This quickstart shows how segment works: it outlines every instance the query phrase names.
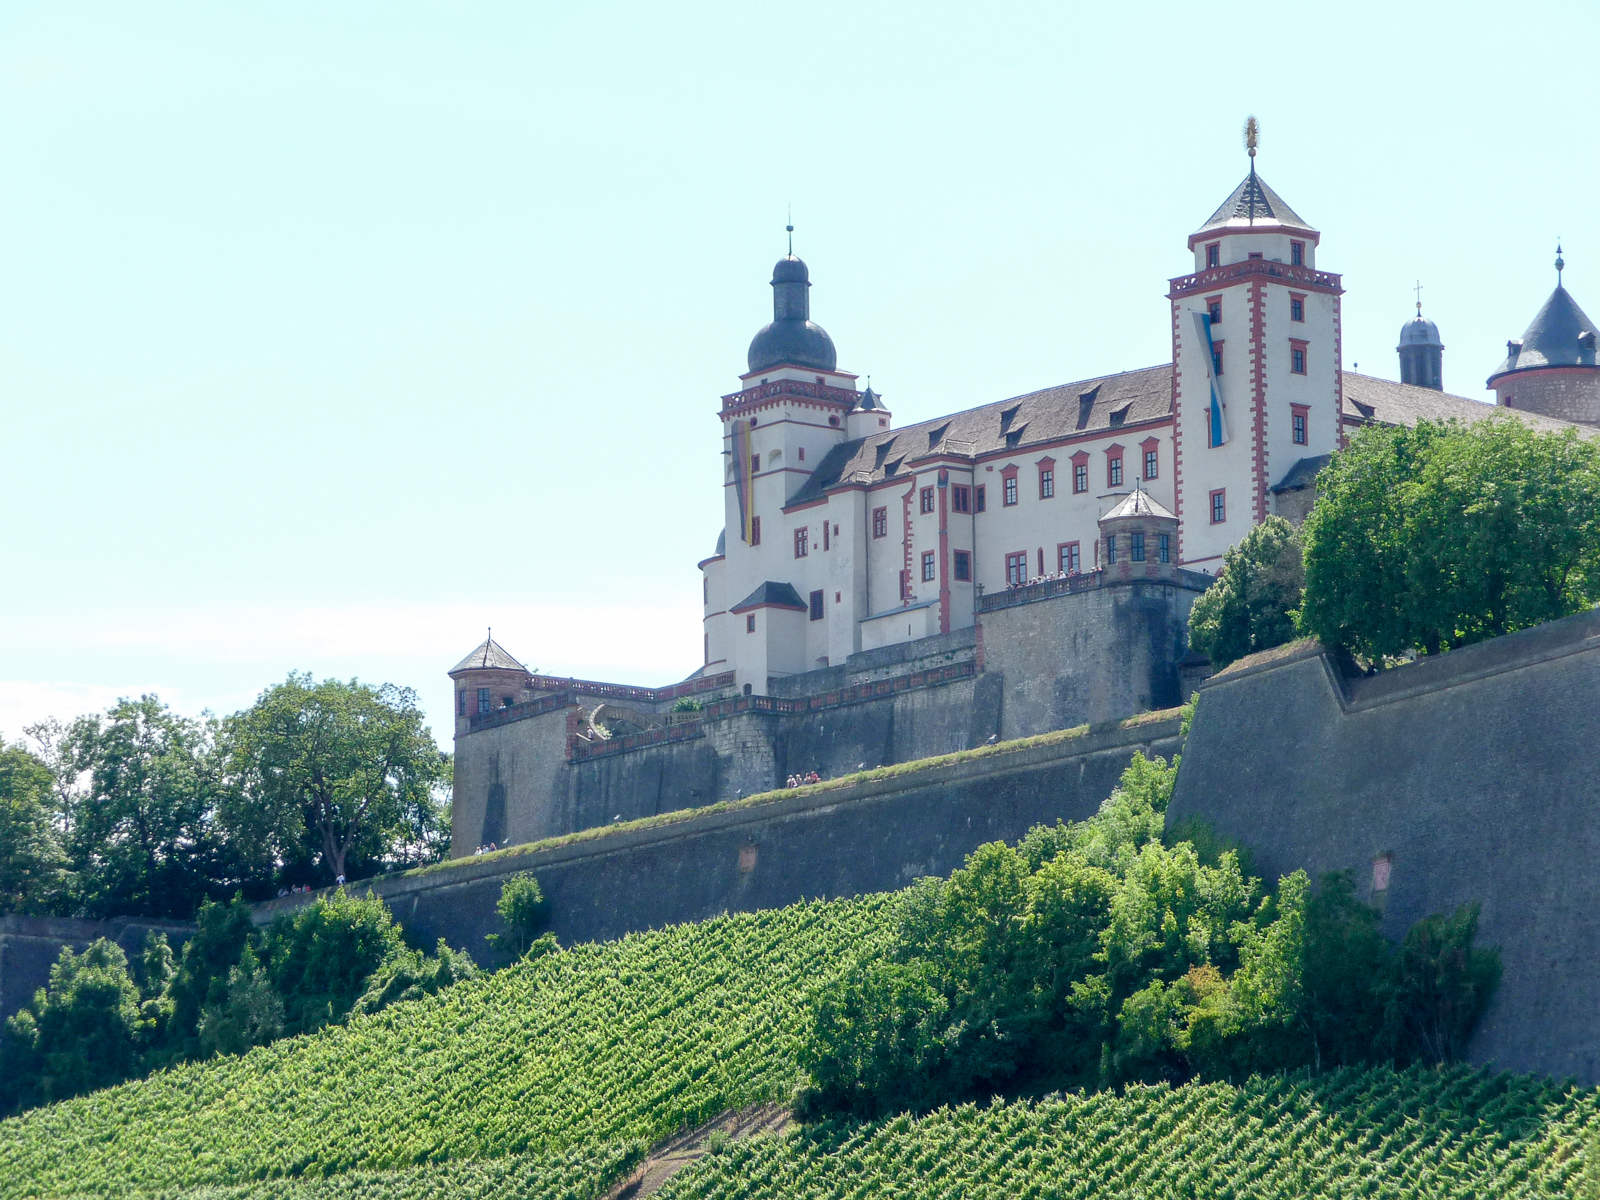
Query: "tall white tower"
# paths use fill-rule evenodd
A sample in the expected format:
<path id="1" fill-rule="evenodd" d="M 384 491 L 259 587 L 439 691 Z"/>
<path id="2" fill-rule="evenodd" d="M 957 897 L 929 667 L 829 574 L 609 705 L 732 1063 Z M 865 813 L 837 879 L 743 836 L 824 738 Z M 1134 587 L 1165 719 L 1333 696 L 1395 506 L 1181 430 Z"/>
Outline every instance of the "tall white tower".
<path id="1" fill-rule="evenodd" d="M 1225 551 L 1270 513 L 1270 488 L 1301 459 L 1329 453 L 1338 447 L 1341 434 L 1340 276 L 1315 269 L 1320 234 L 1299 217 L 1256 173 L 1257 127 L 1252 117 L 1245 128 L 1250 172 L 1210 219 L 1187 240 L 1194 257 L 1195 273 L 1170 280 L 1174 375 L 1176 513 L 1180 520 L 1179 560 L 1194 569 L 1216 572 Z"/>

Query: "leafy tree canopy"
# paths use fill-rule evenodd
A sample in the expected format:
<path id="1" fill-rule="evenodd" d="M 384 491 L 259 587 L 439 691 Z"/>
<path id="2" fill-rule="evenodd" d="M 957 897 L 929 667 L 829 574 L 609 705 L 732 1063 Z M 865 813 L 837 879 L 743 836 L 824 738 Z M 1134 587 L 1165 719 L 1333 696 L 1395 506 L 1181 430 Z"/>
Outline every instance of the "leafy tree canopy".
<path id="1" fill-rule="evenodd" d="M 1217 670 L 1246 655 L 1286 643 L 1298 636 L 1293 613 L 1300 606 L 1304 577 L 1300 540 L 1293 526 L 1281 517 L 1269 516 L 1237 545 L 1226 550 L 1223 568 L 1216 582 L 1196 600 L 1190 615 L 1190 641 L 1193 648 L 1208 656 Z"/>
<path id="2" fill-rule="evenodd" d="M 1513 418 L 1493 418 L 1470 425 L 1423 422 L 1413 429 L 1375 427 L 1361 431 L 1318 477 L 1318 500 L 1303 528 L 1305 587 L 1300 623 L 1305 632 L 1376 662 L 1413 650 L 1433 654 L 1580 611 L 1600 600 L 1600 444 L 1579 438 L 1575 430 L 1539 434 Z"/>
<path id="3" fill-rule="evenodd" d="M 52 821 L 54 777 L 46 764 L 23 747 L 0 745 L 0 912 L 35 914 L 65 911 L 68 903 L 66 894 L 70 883 L 66 857 Z"/>
<path id="4" fill-rule="evenodd" d="M 438 795 L 447 778 L 447 761 L 426 729 L 416 695 L 411 689 L 329 680 L 315 682 L 309 674 L 291 674 L 285 682 L 267 689 L 251 708 L 228 719 L 225 729 L 230 771 L 237 785 L 222 811 L 225 823 L 244 854 L 254 861 L 318 862 L 328 882 L 344 877 L 357 862 L 372 864 L 393 853 L 418 862 L 433 857 L 447 833 L 445 808 Z"/>

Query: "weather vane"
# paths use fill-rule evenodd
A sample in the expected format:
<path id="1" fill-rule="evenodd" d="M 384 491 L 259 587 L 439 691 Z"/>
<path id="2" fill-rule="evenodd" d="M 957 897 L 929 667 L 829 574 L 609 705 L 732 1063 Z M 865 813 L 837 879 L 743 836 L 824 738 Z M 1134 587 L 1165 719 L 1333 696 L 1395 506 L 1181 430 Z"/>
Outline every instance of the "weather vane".
<path id="1" fill-rule="evenodd" d="M 1251 159 L 1255 159 L 1259 142 L 1259 125 L 1256 116 L 1252 115 L 1247 118 L 1244 128 L 1244 140 L 1247 151 Z"/>
<path id="2" fill-rule="evenodd" d="M 1558 288 L 1562 286 L 1562 273 L 1564 269 L 1564 260 L 1562 256 L 1562 248 L 1558 238 L 1557 256 L 1555 262 L 1555 267 L 1558 273 Z"/>
<path id="3" fill-rule="evenodd" d="M 1416 307 L 1418 317 L 1420 317 L 1421 311 L 1420 293 L 1423 287 L 1418 279 L 1413 289 L 1417 296 Z"/>
<path id="4" fill-rule="evenodd" d="M 791 257 L 793 254 L 793 240 L 792 236 L 794 229 L 792 222 L 792 204 L 788 208 L 786 230 L 788 234 L 788 252 Z"/>

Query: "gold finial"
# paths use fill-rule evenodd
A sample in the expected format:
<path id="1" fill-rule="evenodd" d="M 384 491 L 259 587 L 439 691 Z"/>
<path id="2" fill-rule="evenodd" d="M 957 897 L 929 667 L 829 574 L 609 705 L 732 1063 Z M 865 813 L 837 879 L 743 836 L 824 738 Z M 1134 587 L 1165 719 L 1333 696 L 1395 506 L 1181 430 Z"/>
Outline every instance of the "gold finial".
<path id="1" fill-rule="evenodd" d="M 1256 155 L 1259 142 L 1259 125 L 1256 117 L 1252 115 L 1247 118 L 1244 128 L 1244 139 L 1248 154 L 1252 160 Z"/>

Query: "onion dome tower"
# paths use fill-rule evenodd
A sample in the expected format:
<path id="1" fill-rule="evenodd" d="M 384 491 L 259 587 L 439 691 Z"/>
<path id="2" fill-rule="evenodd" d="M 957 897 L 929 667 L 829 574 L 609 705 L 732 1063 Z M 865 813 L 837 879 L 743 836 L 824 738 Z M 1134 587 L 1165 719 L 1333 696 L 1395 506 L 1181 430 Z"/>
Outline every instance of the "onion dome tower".
<path id="1" fill-rule="evenodd" d="M 1416 317 L 1401 328 L 1397 349 L 1400 359 L 1401 383 L 1442 391 L 1442 342 L 1436 325 L 1421 315 L 1421 301 L 1416 302 Z"/>
<path id="2" fill-rule="evenodd" d="M 788 366 L 831 372 L 836 371 L 837 357 L 834 343 L 826 331 L 809 319 L 809 273 L 805 262 L 793 254 L 791 226 L 789 253 L 775 264 L 771 285 L 773 289 L 774 319 L 757 333 L 750 344 L 747 357 L 748 371 L 752 374 L 782 366 Z"/>
<path id="3" fill-rule="evenodd" d="M 1500 405 L 1569 421 L 1600 425 L 1600 366 L 1596 356 L 1597 328 L 1562 285 L 1564 261 L 1559 245 L 1555 265 L 1558 275 L 1557 286 L 1520 339 L 1507 342 L 1507 358 L 1487 381 Z"/>

